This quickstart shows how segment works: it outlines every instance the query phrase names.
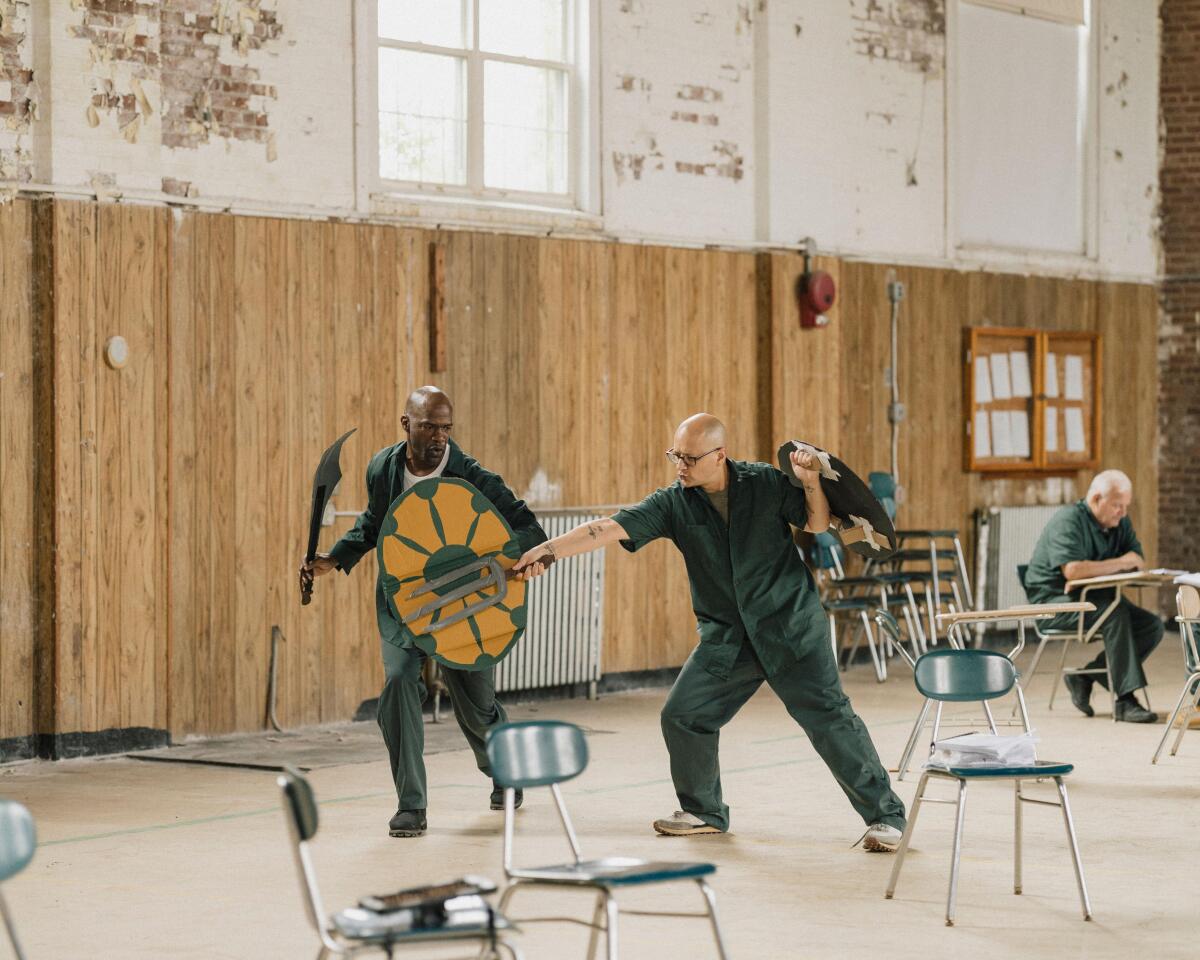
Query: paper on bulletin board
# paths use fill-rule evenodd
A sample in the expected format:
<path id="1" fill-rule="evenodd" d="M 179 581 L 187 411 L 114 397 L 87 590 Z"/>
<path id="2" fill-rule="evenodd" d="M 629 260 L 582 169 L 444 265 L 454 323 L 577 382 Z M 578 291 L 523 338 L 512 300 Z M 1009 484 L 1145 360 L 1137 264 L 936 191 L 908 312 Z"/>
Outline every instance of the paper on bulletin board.
<path id="1" fill-rule="evenodd" d="M 1044 410 L 1044 448 L 1047 453 L 1056 452 L 1058 448 L 1058 411 L 1056 407 L 1047 405 Z"/>
<path id="2" fill-rule="evenodd" d="M 1012 449 L 1012 456 L 1028 459 L 1031 455 L 1031 450 L 1029 416 L 1027 412 L 1023 410 L 1010 411 L 1010 425 Z"/>
<path id="3" fill-rule="evenodd" d="M 990 411 L 991 422 L 992 456 L 1000 458 L 1013 457 L 1013 450 L 1011 432 L 1011 423 L 1009 415 L 1010 411 Z"/>
<path id="4" fill-rule="evenodd" d="M 1083 377 L 1083 358 L 1078 355 L 1067 355 L 1065 359 L 1065 399 L 1069 400 L 1080 401 L 1084 400 Z"/>
<path id="5" fill-rule="evenodd" d="M 1082 453 L 1086 451 L 1084 425 L 1081 408 L 1075 407 L 1065 408 L 1066 444 L 1067 453 Z"/>
<path id="6" fill-rule="evenodd" d="M 992 456 L 991 447 L 988 414 L 985 410 L 976 410 L 974 417 L 973 431 L 974 455 L 976 459 L 988 458 Z"/>
<path id="7" fill-rule="evenodd" d="M 1013 396 L 1019 398 L 1028 398 L 1032 396 L 1032 387 L 1028 354 L 1023 351 L 1011 351 L 1009 355 Z"/>
<path id="8" fill-rule="evenodd" d="M 1047 353 L 1046 357 L 1045 378 L 1045 393 L 1047 398 L 1057 398 L 1059 395 L 1059 390 L 1057 370 L 1057 356 L 1053 353 Z"/>
<path id="9" fill-rule="evenodd" d="M 974 366 L 974 402 L 978 404 L 990 403 L 993 398 L 987 356 L 981 355 L 975 357 Z"/>
<path id="10" fill-rule="evenodd" d="M 991 353 L 989 357 L 990 363 L 993 395 L 996 400 L 1009 400 L 1012 396 L 1009 366 L 1009 358 L 1007 353 Z"/>

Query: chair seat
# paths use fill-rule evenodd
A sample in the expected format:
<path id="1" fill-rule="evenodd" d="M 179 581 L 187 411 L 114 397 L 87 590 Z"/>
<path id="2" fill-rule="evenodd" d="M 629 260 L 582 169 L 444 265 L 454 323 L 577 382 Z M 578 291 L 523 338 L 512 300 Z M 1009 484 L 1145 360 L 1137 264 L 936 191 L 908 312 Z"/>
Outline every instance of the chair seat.
<path id="1" fill-rule="evenodd" d="M 907 582 L 928 583 L 933 581 L 931 571 L 911 570 L 907 571 L 883 572 L 875 575 L 875 579 L 885 583 L 903 584 Z M 952 583 L 956 580 L 953 573 L 942 571 L 938 577 L 939 583 Z"/>
<path id="2" fill-rule="evenodd" d="M 1068 628 L 1035 628 L 1035 632 L 1041 637 L 1054 638 L 1072 638 L 1078 636 L 1078 630 L 1073 626 Z"/>
<path id="3" fill-rule="evenodd" d="M 481 897 L 463 897 L 453 901 L 464 904 L 447 910 L 445 923 L 439 926 L 413 926 L 413 911 L 405 910 L 383 913 L 357 908 L 346 909 L 331 917 L 335 929 L 345 938 L 358 941 L 397 942 L 417 942 L 425 940 L 471 939 L 489 936 L 490 930 L 501 931 L 513 929 L 513 925 L 502 915 L 493 911 L 492 925 L 489 929 L 489 907 Z"/>
<path id="4" fill-rule="evenodd" d="M 1038 761 L 1033 765 L 1004 767 L 953 767 L 948 769 L 932 767 L 926 769 L 931 775 L 954 779 L 1009 779 L 1065 776 L 1073 772 L 1073 764 L 1048 761 Z"/>
<path id="5" fill-rule="evenodd" d="M 577 864 L 565 864 L 513 870 L 509 874 L 516 879 L 594 886 L 625 886 L 697 878 L 714 873 L 716 868 L 713 864 L 700 862 L 662 862 L 623 857 L 610 857 L 594 860 L 587 860 Z"/>
<path id="6" fill-rule="evenodd" d="M 835 598 L 826 600 L 822 602 L 826 610 L 845 610 L 849 611 L 866 610 L 876 606 L 878 602 L 878 597 L 852 597 L 850 598 Z"/>
<path id="7" fill-rule="evenodd" d="M 889 562 L 902 562 L 910 560 L 928 560 L 931 555 L 930 549 L 906 548 L 897 551 L 887 558 Z M 936 552 L 938 559 L 957 559 L 957 552 L 952 549 L 938 548 Z"/>

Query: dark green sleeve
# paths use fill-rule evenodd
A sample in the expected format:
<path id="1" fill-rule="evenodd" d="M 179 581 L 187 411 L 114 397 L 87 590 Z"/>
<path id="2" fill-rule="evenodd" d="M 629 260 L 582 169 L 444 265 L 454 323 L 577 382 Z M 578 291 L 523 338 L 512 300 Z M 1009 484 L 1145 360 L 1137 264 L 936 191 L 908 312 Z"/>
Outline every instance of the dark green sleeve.
<path id="1" fill-rule="evenodd" d="M 382 502 L 386 497 L 387 487 L 386 479 L 380 476 L 386 457 L 386 451 L 382 451 L 369 462 L 365 477 L 368 494 L 368 507 L 359 515 L 351 529 L 330 548 L 330 555 L 347 575 L 363 556 L 375 548 L 383 516 L 389 504 Z"/>
<path id="2" fill-rule="evenodd" d="M 499 475 L 487 470 L 470 458 L 466 458 L 464 473 L 466 479 L 488 499 L 504 517 L 513 530 L 522 553 L 539 544 L 545 542 L 548 538 L 533 513 L 524 502 L 516 497 Z"/>
<path id="3" fill-rule="evenodd" d="M 665 487 L 652 493 L 636 505 L 620 510 L 612 517 L 627 534 L 629 538 L 619 541 L 622 547 L 632 553 L 654 540 L 663 537 L 673 538 L 673 525 L 671 516 L 669 495 Z"/>
<path id="4" fill-rule="evenodd" d="M 770 467 L 780 494 L 780 514 L 787 522 L 796 527 L 802 529 L 806 526 L 808 519 L 807 501 L 803 488 L 792 484 L 785 474 Z"/>

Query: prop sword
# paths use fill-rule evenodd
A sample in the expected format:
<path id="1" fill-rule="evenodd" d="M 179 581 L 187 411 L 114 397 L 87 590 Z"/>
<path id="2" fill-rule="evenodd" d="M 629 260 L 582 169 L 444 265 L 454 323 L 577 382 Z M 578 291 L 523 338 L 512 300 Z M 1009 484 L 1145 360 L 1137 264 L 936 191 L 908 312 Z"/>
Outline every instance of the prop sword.
<path id="1" fill-rule="evenodd" d="M 308 543 L 305 559 L 307 565 L 315 559 L 321 522 L 326 506 L 335 487 L 341 477 L 339 458 L 341 448 L 344 442 L 357 428 L 353 428 L 336 440 L 322 455 L 313 480 L 312 511 L 310 522 Z M 311 602 L 313 579 L 301 577 L 301 603 L 306 606 Z"/>

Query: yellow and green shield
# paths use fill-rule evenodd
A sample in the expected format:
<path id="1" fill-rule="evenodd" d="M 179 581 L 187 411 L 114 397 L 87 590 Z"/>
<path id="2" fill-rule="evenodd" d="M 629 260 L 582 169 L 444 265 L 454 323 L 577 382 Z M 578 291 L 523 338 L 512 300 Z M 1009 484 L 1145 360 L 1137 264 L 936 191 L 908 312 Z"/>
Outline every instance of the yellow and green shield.
<path id="1" fill-rule="evenodd" d="M 377 547 L 382 587 L 391 610 L 403 626 L 403 637 L 442 663 L 456 669 L 483 670 L 497 664 L 522 635 L 526 622 L 525 581 L 506 579 L 506 574 L 520 556 L 520 547 L 508 523 L 492 503 L 470 483 L 457 478 L 436 477 L 417 482 L 393 501 L 383 521 Z"/>

